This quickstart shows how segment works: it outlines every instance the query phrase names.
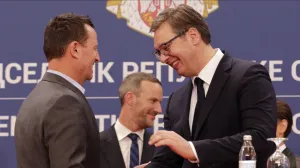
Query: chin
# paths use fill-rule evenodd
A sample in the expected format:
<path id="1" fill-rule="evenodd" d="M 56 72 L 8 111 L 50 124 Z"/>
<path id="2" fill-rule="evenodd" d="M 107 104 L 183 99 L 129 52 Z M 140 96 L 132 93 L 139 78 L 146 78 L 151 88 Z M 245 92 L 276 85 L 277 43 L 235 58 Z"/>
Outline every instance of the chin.
<path id="1" fill-rule="evenodd" d="M 93 79 L 93 75 L 88 75 L 86 78 L 86 80 L 90 80 L 89 81 Z"/>
<path id="2" fill-rule="evenodd" d="M 183 71 L 178 70 L 176 71 L 178 75 L 186 77 L 192 77 Z"/>
<path id="3" fill-rule="evenodd" d="M 152 122 L 148 122 L 147 124 L 147 128 L 152 127 L 154 126 L 154 122 L 150 121 Z"/>
<path id="4" fill-rule="evenodd" d="M 185 77 L 193 77 L 198 75 L 199 74 L 194 74 L 189 71 L 183 71 L 185 70 L 181 71 L 177 71 L 178 74 Z"/>

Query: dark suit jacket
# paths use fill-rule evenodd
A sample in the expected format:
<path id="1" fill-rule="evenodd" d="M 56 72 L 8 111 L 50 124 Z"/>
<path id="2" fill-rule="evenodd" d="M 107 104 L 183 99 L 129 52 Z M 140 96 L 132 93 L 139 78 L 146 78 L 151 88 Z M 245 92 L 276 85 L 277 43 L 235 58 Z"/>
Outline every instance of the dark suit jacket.
<path id="1" fill-rule="evenodd" d="M 125 168 L 125 165 L 119 144 L 114 126 L 114 125 L 108 129 L 100 133 L 100 143 L 101 149 L 100 168 Z M 146 130 L 145 129 L 144 135 L 143 148 L 141 160 L 141 164 L 149 162 L 152 158 L 154 153 L 155 147 L 153 146 L 148 145 L 148 142 L 150 138 L 151 134 L 151 133 Z"/>
<path id="2" fill-rule="evenodd" d="M 296 158 L 292 151 L 287 147 L 283 150 L 283 152 L 282 153 L 286 155 L 288 157 L 290 164 L 290 168 L 296 168 Z"/>
<path id="3" fill-rule="evenodd" d="M 200 168 L 207 168 L 213 167 L 224 168 L 238 168 L 238 155 L 243 142 L 243 135 L 248 134 L 252 135 L 252 142 L 255 148 L 257 156 L 257 168 L 265 168 L 268 157 L 275 151 L 275 145 L 271 142 L 265 140 L 270 137 L 275 137 L 277 116 L 276 105 L 276 97 L 268 72 L 262 65 L 248 61 L 241 60 L 230 57 L 227 53 L 225 53 L 217 68 L 212 80 L 205 100 L 200 111 L 200 117 L 196 119 L 197 125 L 195 137 L 191 137 L 188 121 L 191 94 L 193 85 L 190 80 L 181 88 L 172 93 L 169 99 L 164 119 L 164 123 L 165 129 L 175 131 L 187 140 L 193 143 L 200 161 Z M 160 147 L 153 161 L 146 168 L 158 168 L 162 167 L 171 168 L 196 168 L 198 164 L 193 164 L 174 153 L 167 147 Z"/>
<path id="4" fill-rule="evenodd" d="M 79 168 L 92 168 L 99 167 L 100 163 L 99 158 L 100 157 L 99 132 L 95 117 L 89 104 L 85 97 L 80 90 L 63 78 L 54 74 L 46 73 L 41 81 L 37 85 L 22 104 L 17 117 L 15 128 L 15 139 L 17 162 L 19 168 Z"/>

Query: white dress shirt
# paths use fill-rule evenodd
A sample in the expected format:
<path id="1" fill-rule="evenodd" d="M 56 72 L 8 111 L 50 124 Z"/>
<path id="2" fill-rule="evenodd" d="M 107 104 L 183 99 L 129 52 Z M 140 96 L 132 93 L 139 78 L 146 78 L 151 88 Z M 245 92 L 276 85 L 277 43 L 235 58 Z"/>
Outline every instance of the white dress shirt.
<path id="1" fill-rule="evenodd" d="M 138 136 L 139 157 L 139 163 L 141 162 L 141 158 L 143 147 L 144 129 L 139 131 L 135 132 L 130 131 L 130 130 L 120 123 L 119 119 L 118 119 L 115 124 L 115 129 L 118 140 L 123 158 L 126 168 L 130 168 L 130 152 L 132 141 L 128 136 L 131 133 L 136 133 Z"/>
<path id="2" fill-rule="evenodd" d="M 213 77 L 217 67 L 218 67 L 219 62 L 220 62 L 224 55 L 220 49 L 219 48 L 215 49 L 217 50 L 216 53 L 201 71 L 198 75 L 192 78 L 193 90 L 192 89 L 189 116 L 189 120 L 190 132 L 192 132 L 192 128 L 194 115 L 195 111 L 194 111 L 196 106 L 197 100 L 197 87 L 194 83 L 194 79 L 197 77 L 198 77 L 203 80 L 203 89 L 204 87 L 205 96 L 206 96 Z M 197 159 L 197 161 L 190 161 L 193 163 L 199 163 L 199 159 L 196 151 L 194 146 L 192 142 L 189 142 L 195 155 Z"/>
<path id="3" fill-rule="evenodd" d="M 71 83 L 80 90 L 83 94 L 85 93 L 85 89 L 77 82 L 68 76 L 60 72 L 53 70 L 47 70 L 47 72 L 55 74 L 60 76 L 65 79 Z"/>

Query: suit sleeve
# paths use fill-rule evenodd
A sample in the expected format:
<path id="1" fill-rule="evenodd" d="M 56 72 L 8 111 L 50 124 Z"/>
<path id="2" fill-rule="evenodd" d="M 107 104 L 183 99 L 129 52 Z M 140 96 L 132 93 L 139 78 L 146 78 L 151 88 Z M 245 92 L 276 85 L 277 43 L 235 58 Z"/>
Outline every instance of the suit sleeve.
<path id="1" fill-rule="evenodd" d="M 239 90 L 239 110 L 242 122 L 242 128 L 240 133 L 234 135 L 212 140 L 208 139 L 206 140 L 192 141 L 195 147 L 200 161 L 200 163 L 222 163 L 230 161 L 237 161 L 238 155 L 243 142 L 243 135 L 248 134 L 252 135 L 252 142 L 255 148 L 256 153 L 259 159 L 267 157 L 273 149 L 273 145 L 272 142 L 268 142 L 266 139 L 271 137 L 275 137 L 276 131 L 277 112 L 276 111 L 276 96 L 267 70 L 261 65 L 253 65 L 247 70 L 242 79 L 243 79 L 240 85 Z"/>
<path id="2" fill-rule="evenodd" d="M 168 146 L 162 146 L 164 147 L 160 147 L 156 148 L 155 156 L 154 157 L 151 161 L 151 162 L 146 168 L 182 168 L 183 158 L 178 155 L 171 150 Z M 169 116 L 169 111 L 168 109 L 173 93 L 172 93 L 169 98 L 167 105 L 166 112 L 164 115 L 164 129 L 169 131 L 174 131 L 178 133 L 180 133 L 178 131 L 174 130 L 173 130 L 174 120 L 170 117 Z"/>
<path id="3" fill-rule="evenodd" d="M 87 142 L 87 138 L 86 117 L 85 119 L 83 108 L 78 100 L 71 96 L 63 96 L 59 99 L 58 99 L 54 105 L 47 114 L 44 119 L 44 140 L 49 151 L 50 165 L 51 168 L 83 168 L 82 161 L 83 163 L 86 157 Z"/>

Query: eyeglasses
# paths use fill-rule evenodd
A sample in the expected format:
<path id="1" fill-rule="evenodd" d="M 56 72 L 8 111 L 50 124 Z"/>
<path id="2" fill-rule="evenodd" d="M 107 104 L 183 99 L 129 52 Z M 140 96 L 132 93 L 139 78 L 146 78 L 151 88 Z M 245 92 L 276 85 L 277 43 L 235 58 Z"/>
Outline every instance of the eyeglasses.
<path id="1" fill-rule="evenodd" d="M 153 53 L 154 56 L 159 60 L 161 60 L 161 54 L 166 55 L 170 54 L 169 53 L 170 46 L 172 41 L 173 41 L 177 38 L 185 34 L 186 31 L 184 31 L 178 34 L 174 37 L 166 42 L 162 44 L 158 47 L 160 49 L 155 50 Z"/>

